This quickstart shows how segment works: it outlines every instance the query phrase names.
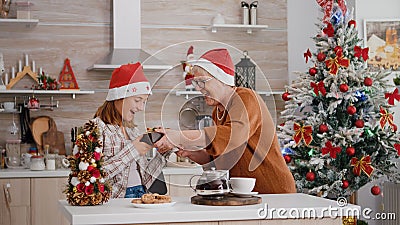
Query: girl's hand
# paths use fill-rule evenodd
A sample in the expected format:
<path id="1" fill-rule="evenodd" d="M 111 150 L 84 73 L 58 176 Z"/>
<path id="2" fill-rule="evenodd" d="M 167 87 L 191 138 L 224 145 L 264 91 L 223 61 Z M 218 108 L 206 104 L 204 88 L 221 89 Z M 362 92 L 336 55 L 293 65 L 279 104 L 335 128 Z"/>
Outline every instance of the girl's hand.
<path id="1" fill-rule="evenodd" d="M 134 145 L 136 150 L 138 151 L 140 155 L 145 155 L 149 150 L 153 148 L 154 147 L 144 142 L 141 142 L 140 139 L 142 139 L 143 135 L 138 136 L 133 142 L 133 146 Z"/>

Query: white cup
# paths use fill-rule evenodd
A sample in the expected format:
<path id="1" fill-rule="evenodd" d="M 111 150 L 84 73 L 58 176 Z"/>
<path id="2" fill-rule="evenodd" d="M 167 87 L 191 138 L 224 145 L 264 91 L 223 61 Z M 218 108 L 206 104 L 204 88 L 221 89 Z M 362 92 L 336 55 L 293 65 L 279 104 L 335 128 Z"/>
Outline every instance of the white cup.
<path id="1" fill-rule="evenodd" d="M 6 102 L 2 103 L 4 109 L 9 111 L 14 109 L 15 107 L 15 103 L 13 102 Z"/>
<path id="2" fill-rule="evenodd" d="M 233 192 L 242 193 L 251 193 L 255 185 L 256 180 L 255 178 L 237 177 L 232 177 L 229 182 L 233 190 Z"/>

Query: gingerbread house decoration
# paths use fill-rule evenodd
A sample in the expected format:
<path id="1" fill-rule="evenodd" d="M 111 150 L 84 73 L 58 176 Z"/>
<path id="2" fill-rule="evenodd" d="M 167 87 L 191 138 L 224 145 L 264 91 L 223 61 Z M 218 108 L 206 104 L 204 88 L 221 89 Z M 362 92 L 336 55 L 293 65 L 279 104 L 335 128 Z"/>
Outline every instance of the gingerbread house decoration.
<path id="1" fill-rule="evenodd" d="M 72 68 L 70 64 L 70 60 L 67 58 L 66 57 L 64 64 L 64 65 L 59 77 L 59 82 L 61 85 L 60 90 L 65 89 L 79 89 L 76 79 L 73 72 Z"/>
<path id="2" fill-rule="evenodd" d="M 22 71 L 18 72 L 15 78 L 11 79 L 9 83 L 7 84 L 6 88 L 7 90 L 16 89 L 20 90 L 27 89 L 31 89 L 32 87 L 33 86 L 38 84 L 38 82 L 37 73 L 33 72 L 30 66 L 24 66 Z"/>

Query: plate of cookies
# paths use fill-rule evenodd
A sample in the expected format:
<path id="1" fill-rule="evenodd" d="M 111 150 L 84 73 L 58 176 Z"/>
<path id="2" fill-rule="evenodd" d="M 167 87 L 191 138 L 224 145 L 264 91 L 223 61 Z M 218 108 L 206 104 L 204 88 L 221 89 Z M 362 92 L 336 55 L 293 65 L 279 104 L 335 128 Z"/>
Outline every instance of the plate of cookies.
<path id="1" fill-rule="evenodd" d="M 171 207 L 177 202 L 172 202 L 170 196 L 166 195 L 162 195 L 155 193 L 144 194 L 141 198 L 135 198 L 131 200 L 131 202 L 134 207 L 141 208 L 149 208 L 147 209 L 162 208 Z"/>

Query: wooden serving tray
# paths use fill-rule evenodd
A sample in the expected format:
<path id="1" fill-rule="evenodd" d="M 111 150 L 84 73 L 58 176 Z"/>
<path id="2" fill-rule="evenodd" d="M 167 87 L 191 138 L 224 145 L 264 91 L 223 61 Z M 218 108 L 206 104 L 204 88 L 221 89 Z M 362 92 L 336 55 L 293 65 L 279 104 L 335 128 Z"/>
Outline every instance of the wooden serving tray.
<path id="1" fill-rule="evenodd" d="M 237 206 L 248 205 L 259 204 L 262 202 L 262 198 L 257 196 L 245 197 L 237 197 L 232 195 L 228 195 L 224 196 L 220 199 L 211 199 L 205 198 L 197 195 L 192 197 L 191 198 L 191 203 L 194 204 L 200 205 L 221 206 Z"/>

